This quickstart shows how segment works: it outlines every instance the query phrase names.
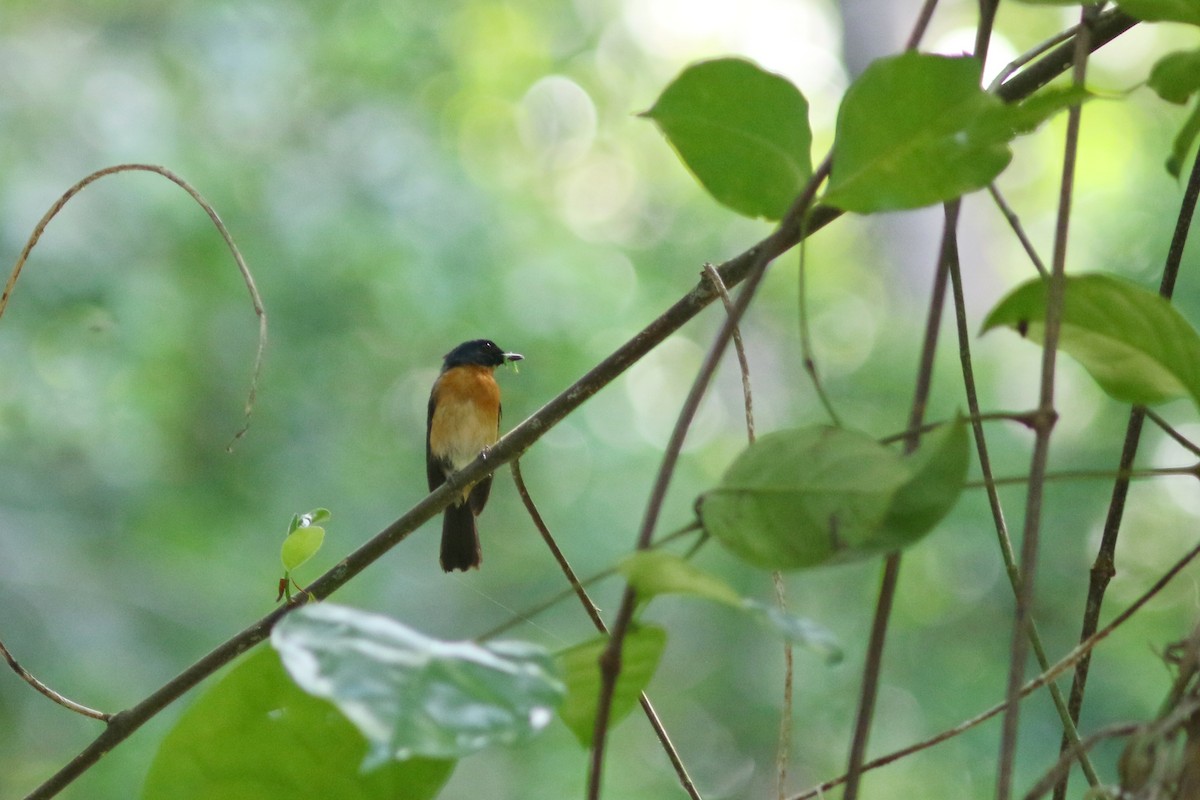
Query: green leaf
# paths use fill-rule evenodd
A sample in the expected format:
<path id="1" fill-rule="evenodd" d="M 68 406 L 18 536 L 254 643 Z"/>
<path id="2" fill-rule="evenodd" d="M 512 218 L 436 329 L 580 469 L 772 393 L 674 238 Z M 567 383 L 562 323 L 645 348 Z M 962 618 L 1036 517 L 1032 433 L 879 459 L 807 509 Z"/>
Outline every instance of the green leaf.
<path id="1" fill-rule="evenodd" d="M 526 739 L 547 725 L 565 690 L 555 674 L 552 658 L 540 647 L 522 642 L 493 642 L 483 646 L 468 642 L 446 642 L 429 638 L 387 617 L 327 603 L 305 606 L 287 615 L 273 630 L 271 640 L 289 673 L 303 690 L 334 703 L 371 743 L 365 769 L 394 758 L 403 759 L 415 755 L 438 758 L 456 758 L 496 744 L 508 744 Z"/>
<path id="2" fill-rule="evenodd" d="M 799 646 L 814 652 L 820 656 L 830 665 L 842 661 L 843 653 L 838 641 L 831 631 L 815 622 L 788 613 L 774 606 L 746 598 L 744 608 L 793 645 Z"/>
<path id="3" fill-rule="evenodd" d="M 758 439 L 737 457 L 718 485 L 699 499 L 697 508 L 703 527 L 726 547 L 746 561 L 772 570 L 811 567 L 831 561 L 866 557 L 878 553 L 878 533 L 897 491 L 913 476 L 899 455 L 862 433 L 823 425 L 771 433 Z"/>
<path id="4" fill-rule="evenodd" d="M 745 216 L 780 220 L 811 176 L 811 133 L 808 122 L 808 103 L 798 89 L 783 77 L 765 71 L 747 60 L 727 58 L 697 63 L 687 68 L 665 89 L 652 108 L 642 115 L 653 119 L 690 170 L 716 200 Z"/>
<path id="5" fill-rule="evenodd" d="M 1200 97 L 1196 103 L 1173 143 L 1172 152 L 1166 163 L 1166 167 L 1169 173 L 1179 179 L 1188 154 L 1200 133 Z"/>
<path id="6" fill-rule="evenodd" d="M 832 172 L 824 202 L 849 211 L 864 213 L 918 207 L 947 200 L 987 185 L 1006 167 L 1012 156 L 1007 144 L 1014 132 L 1005 122 L 1002 101 L 980 89 L 981 65 L 977 59 L 962 57 L 952 58 L 911 52 L 873 62 L 847 91 L 837 119 Z"/>
<path id="7" fill-rule="evenodd" d="M 560 710 L 560 717 L 584 747 L 591 747 L 594 730 L 596 711 L 601 681 L 599 660 L 609 641 L 608 636 L 601 636 L 565 650 L 557 656 L 558 664 L 567 686 L 567 697 Z M 622 667 L 616 684 L 610 712 L 610 726 L 614 726 L 632 710 L 655 672 L 666 643 L 666 631 L 658 626 L 639 625 L 630 628 L 624 640 L 622 651 Z"/>
<path id="8" fill-rule="evenodd" d="M 970 457 L 968 432 L 964 419 L 958 418 L 954 422 L 940 427 L 923 437 L 917 450 L 905 459 L 914 475 L 899 490 L 894 497 L 877 540 L 878 544 L 886 550 L 900 549 L 911 545 L 934 529 L 956 503 L 964 485 Z"/>
<path id="9" fill-rule="evenodd" d="M 292 571 L 312 557 L 322 546 L 325 532 L 323 528 L 318 526 L 297 527 L 285 540 L 281 548 L 281 559 L 285 570 Z"/>
<path id="10" fill-rule="evenodd" d="M 247 656 L 193 704 L 164 738 L 152 763 L 141 796 L 142 800 L 249 800 L 268 798 L 306 800 L 351 797 L 361 800 L 423 800 L 437 796 L 453 770 L 455 761 L 416 759 L 385 764 L 370 772 L 359 771 L 368 746 L 366 740 L 332 705 L 302 692 L 284 671 L 274 650 L 262 648 Z"/>
<path id="11" fill-rule="evenodd" d="M 669 593 L 694 595 L 738 608 L 744 607 L 743 598 L 726 583 L 719 578 L 693 565 L 681 557 L 667 552 L 655 550 L 643 550 L 628 556 L 619 563 L 617 569 L 635 589 L 640 600 L 647 600 L 657 595 Z"/>
<path id="12" fill-rule="evenodd" d="M 1152 404 L 1187 395 L 1200 406 L 1200 337 L 1178 311 L 1160 295 L 1106 274 L 1085 274 L 1066 277 L 1060 347 L 1083 365 L 1105 392 L 1117 399 L 1132 404 Z M 1009 327 L 1036 342 L 1042 342 L 1048 283 L 1039 277 L 1015 289 L 992 310 L 983 324 L 982 333 L 997 327 Z"/>
<path id="13" fill-rule="evenodd" d="M 1184 105 L 1192 94 L 1200 90 L 1200 49 L 1195 50 L 1174 52 L 1162 57 L 1152 68 L 1147 84 L 1165 101 Z"/>
<path id="14" fill-rule="evenodd" d="M 1129 15 L 1145 21 L 1173 21 L 1200 25 L 1200 4 L 1193 0 L 1118 0 L 1118 6 Z"/>

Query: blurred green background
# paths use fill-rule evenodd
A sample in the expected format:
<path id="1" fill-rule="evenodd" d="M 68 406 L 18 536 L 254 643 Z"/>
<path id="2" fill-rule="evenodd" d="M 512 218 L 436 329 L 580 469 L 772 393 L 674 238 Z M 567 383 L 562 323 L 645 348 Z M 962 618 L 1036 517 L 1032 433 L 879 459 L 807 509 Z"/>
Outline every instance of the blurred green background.
<path id="1" fill-rule="evenodd" d="M 740 54 L 792 79 L 809 99 L 820 158 L 846 84 L 866 61 L 901 45 L 920 2 L 599 0 L 491 2 L 2 2 L 0 15 L 0 250 L 12 264 L 38 219 L 63 191 L 92 170 L 122 162 L 161 163 L 192 183 L 218 208 L 254 272 L 271 321 L 267 357 L 249 433 L 228 453 L 249 385 L 257 323 L 232 261 L 204 213 L 177 187 L 151 174 L 121 174 L 89 187 L 53 221 L 29 263 L 0 329 L 0 637 L 29 670 L 74 699 L 108 711 L 128 707 L 274 604 L 280 544 L 291 514 L 324 505 L 333 511 L 324 550 L 296 577 L 312 579 L 424 496 L 423 441 L 427 393 L 446 350 L 483 335 L 526 355 L 519 374 L 502 370 L 506 429 L 528 416 L 693 286 L 703 263 L 733 257 L 770 231 L 723 210 L 701 192 L 650 123 L 635 117 L 688 62 Z M 871 752 L 876 755 L 938 732 L 1002 697 L 1012 604 L 981 491 L 905 558 Z M 939 210 L 838 221 L 808 245 L 813 342 L 829 391 L 846 422 L 880 436 L 901 429 L 907 412 L 939 231 Z M 713 307 L 544 437 L 522 460 L 524 475 L 549 525 L 581 575 L 606 568 L 631 547 L 662 447 L 721 313 Z M 664 598 L 650 611 L 672 634 L 651 694 L 705 798 L 764 796 L 771 791 L 783 668 L 780 641 L 732 612 L 701 602 Z M 1154 287 L 1182 190 L 1161 166 L 1183 114 L 1142 90 L 1086 107 L 1069 268 L 1113 270 Z M 436 637 L 473 637 L 560 590 L 564 582 L 501 471 L 482 524 L 483 571 L 447 577 L 437 568 L 437 524 L 428 525 L 336 595 L 337 601 L 388 613 Z M 840 667 L 799 652 L 790 788 L 797 791 L 843 770 L 878 575 L 876 562 L 787 576 L 789 608 L 832 628 L 848 653 Z M 1191 629 L 1198 601 L 1194 567 L 1099 651 L 1082 727 L 1152 716 L 1170 680 L 1156 653 Z M 794 253 L 775 264 L 745 325 L 760 431 L 823 420 L 799 357 Z M 1038 620 L 1053 655 L 1072 647 L 1109 487 L 1105 481 L 1052 484 L 1039 586 Z M 6 672 L 0 675 L 0 797 L 23 796 L 96 736 L 101 726 L 56 707 Z M 1136 596 L 1194 541 L 1200 502 L 1193 482 L 1176 477 L 1134 487 L 1106 619 Z M 559 722 L 529 747 L 491 750 L 461 762 L 444 796 L 543 799 L 581 796 L 587 758 Z M 993 723 L 866 778 L 872 798 L 991 796 L 998 725 Z M 664 514 L 664 531 L 690 521 L 692 503 L 743 446 L 740 380 L 727 364 L 693 429 Z M 1116 463 L 1126 414 L 1070 362 L 1063 364 L 1052 467 L 1108 469 Z M 979 195 L 965 201 L 962 248 L 973 328 L 1002 292 L 1033 273 L 991 202 Z M 1024 141 L 1000 184 L 1045 256 L 1049 254 L 1063 126 L 1060 119 Z M 973 342 L 985 410 L 1024 410 L 1036 397 L 1037 348 L 998 332 Z M 610 798 L 679 797 L 674 775 L 642 718 L 616 729 L 605 786 Z M 191 695 L 123 744 L 61 796 L 72 798 L 135 797 L 156 746 Z M 1134 89 L 1166 47 L 1196 45 L 1195 29 L 1143 25 L 1102 51 L 1091 68 L 1096 89 Z M 1073 12 L 1002 3 L 993 68 L 1069 24 Z M 1047 698 L 1024 704 L 1018 786 L 1032 782 L 1056 755 L 1058 734 Z M 558 649 L 591 635 L 585 615 L 569 601 L 509 632 Z M 970 48 L 975 2 L 942 2 L 925 44 L 951 54 Z M 943 418 L 964 406 L 950 329 L 940 350 L 930 417 Z M 771 578 L 708 546 L 698 562 L 760 600 L 773 597 Z M 999 474 L 1018 475 L 1027 467 L 1029 432 L 991 425 Z M 1196 246 L 1191 247 L 1177 293 L 1185 315 L 1200 321 Z M 1188 464 L 1181 451 L 1150 430 L 1141 463 Z M 1196 435 L 1196 409 L 1178 402 L 1163 413 Z M 1020 530 L 1022 493 L 1004 491 L 1009 525 Z M 620 586 L 611 580 L 596 591 L 601 607 L 614 611 Z M 1115 746 L 1098 751 L 1104 778 L 1114 780 Z"/>

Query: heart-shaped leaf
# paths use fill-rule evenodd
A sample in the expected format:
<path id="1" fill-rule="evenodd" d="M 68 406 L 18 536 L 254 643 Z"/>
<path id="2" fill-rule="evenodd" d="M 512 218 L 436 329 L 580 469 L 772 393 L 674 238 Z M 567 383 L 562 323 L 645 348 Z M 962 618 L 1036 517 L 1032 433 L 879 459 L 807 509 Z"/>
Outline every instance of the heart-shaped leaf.
<path id="1" fill-rule="evenodd" d="M 812 174 L 807 102 L 797 88 L 784 78 L 743 59 L 727 58 L 697 63 L 687 68 L 665 89 L 652 108 L 643 114 L 657 124 L 689 169 L 716 200 L 745 216 L 781 219 Z"/>
<path id="2" fill-rule="evenodd" d="M 1012 155 L 1007 145 L 1013 134 L 1010 126 L 995 124 L 1004 116 L 1002 101 L 980 89 L 981 65 L 977 59 L 962 57 L 951 58 L 911 52 L 873 62 L 846 92 L 837 119 L 832 170 L 825 202 L 843 209 L 863 213 L 919 207 L 953 198 L 987 185 L 1008 165 Z"/>
<path id="3" fill-rule="evenodd" d="M 1126 403 L 1149 405 L 1188 395 L 1200 406 L 1200 336 L 1175 308 L 1161 296 L 1122 279 L 1104 274 L 1085 274 L 1066 277 L 1060 347 L 1083 365 L 1106 393 Z M 999 327 L 1010 327 L 1035 342 L 1042 342 L 1049 283 L 1039 277 L 1018 287 L 992 310 L 983 324 L 983 332 Z"/>

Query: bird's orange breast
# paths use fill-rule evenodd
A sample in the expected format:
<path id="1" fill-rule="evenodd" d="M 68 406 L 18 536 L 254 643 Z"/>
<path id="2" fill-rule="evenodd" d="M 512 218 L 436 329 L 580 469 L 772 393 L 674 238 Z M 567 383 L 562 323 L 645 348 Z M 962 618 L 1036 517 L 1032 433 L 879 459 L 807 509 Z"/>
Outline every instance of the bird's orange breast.
<path id="1" fill-rule="evenodd" d="M 436 400 L 429 430 L 429 442 L 432 455 L 449 462 L 454 470 L 462 469 L 476 458 L 481 451 L 495 443 L 498 438 L 500 410 L 500 390 L 493 376 L 493 368 L 473 365 L 465 365 L 452 368 L 441 375 L 435 388 Z"/>

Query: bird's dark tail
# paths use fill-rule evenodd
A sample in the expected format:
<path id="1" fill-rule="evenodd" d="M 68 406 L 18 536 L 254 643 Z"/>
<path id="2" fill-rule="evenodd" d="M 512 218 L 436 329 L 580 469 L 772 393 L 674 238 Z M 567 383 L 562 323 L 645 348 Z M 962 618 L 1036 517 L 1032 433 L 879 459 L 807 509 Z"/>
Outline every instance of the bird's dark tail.
<path id="1" fill-rule="evenodd" d="M 481 563 L 481 549 L 475 522 L 475 515 L 469 503 L 463 503 L 459 505 L 452 505 L 447 508 L 444 515 L 440 558 L 441 566 L 445 572 L 478 568 Z"/>

